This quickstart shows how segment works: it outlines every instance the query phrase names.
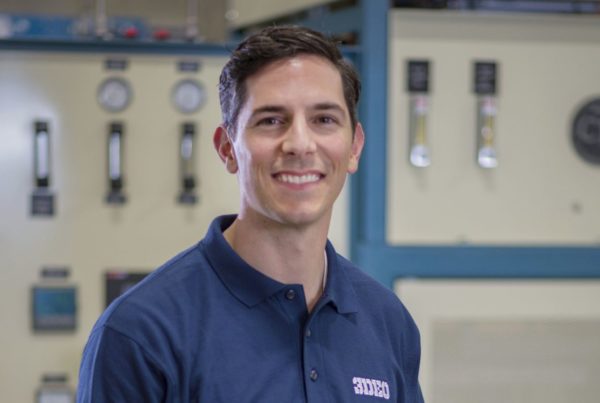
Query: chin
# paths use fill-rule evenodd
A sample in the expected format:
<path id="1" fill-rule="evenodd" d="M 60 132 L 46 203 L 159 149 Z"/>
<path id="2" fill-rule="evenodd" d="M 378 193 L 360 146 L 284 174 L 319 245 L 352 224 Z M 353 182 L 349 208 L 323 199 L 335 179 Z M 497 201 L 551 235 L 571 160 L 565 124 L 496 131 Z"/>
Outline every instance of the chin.
<path id="1" fill-rule="evenodd" d="M 291 212 L 282 212 L 277 214 L 279 223 L 291 225 L 301 227 L 310 225 L 321 221 L 329 217 L 321 211 L 300 211 L 296 210 Z"/>

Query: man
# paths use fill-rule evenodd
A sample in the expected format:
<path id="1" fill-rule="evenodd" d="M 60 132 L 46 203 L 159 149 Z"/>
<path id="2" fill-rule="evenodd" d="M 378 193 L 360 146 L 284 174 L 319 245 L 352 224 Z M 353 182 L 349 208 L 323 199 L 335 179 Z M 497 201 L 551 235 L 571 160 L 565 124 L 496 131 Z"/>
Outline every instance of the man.
<path id="1" fill-rule="evenodd" d="M 78 402 L 277 402 L 423 402 L 417 378 L 420 358 L 419 332 L 407 311 L 394 295 L 337 254 L 327 239 L 333 204 L 342 188 L 348 173 L 356 172 L 365 136 L 355 114 L 360 86 L 355 70 L 341 56 L 335 44 L 316 32 L 298 27 L 272 27 L 259 32 L 239 45 L 222 71 L 219 90 L 224 123 L 214 131 L 214 145 L 227 170 L 238 177 L 241 198 L 238 216 L 217 217 L 202 241 L 165 264 L 107 309 L 92 331 L 81 364 Z"/>

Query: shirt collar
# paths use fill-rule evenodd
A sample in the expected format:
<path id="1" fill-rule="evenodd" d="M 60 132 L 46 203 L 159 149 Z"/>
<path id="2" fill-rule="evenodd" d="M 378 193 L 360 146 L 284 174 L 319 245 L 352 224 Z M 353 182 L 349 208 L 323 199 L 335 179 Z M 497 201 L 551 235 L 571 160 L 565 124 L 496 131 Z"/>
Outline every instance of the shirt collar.
<path id="1" fill-rule="evenodd" d="M 348 277 L 346 269 L 347 262 L 337 254 L 331 242 L 327 241 L 325 250 L 327 257 L 327 280 L 324 293 L 322 299 L 331 303 L 340 314 L 354 313 L 358 312 L 358 307 L 357 296 L 353 284 Z"/>
<path id="2" fill-rule="evenodd" d="M 231 247 L 222 234 L 235 220 L 236 215 L 226 215 L 214 218 L 202 243 L 206 255 L 213 269 L 221 280 L 231 293 L 247 306 L 252 307 L 282 289 L 285 285 L 276 281 L 256 270 L 242 259 Z"/>
<path id="3" fill-rule="evenodd" d="M 208 259 L 213 269 L 230 292 L 243 303 L 251 308 L 286 287 L 286 284 L 281 283 L 263 274 L 244 261 L 231 247 L 222 234 L 235 221 L 236 215 L 226 215 L 215 218 L 211 224 L 201 244 Z M 353 285 L 349 280 L 335 250 L 328 240 L 325 250 L 327 258 L 327 278 L 325 290 L 322 299 L 333 304 L 339 313 L 348 313 L 357 312 L 358 305 L 356 301 L 356 296 Z"/>

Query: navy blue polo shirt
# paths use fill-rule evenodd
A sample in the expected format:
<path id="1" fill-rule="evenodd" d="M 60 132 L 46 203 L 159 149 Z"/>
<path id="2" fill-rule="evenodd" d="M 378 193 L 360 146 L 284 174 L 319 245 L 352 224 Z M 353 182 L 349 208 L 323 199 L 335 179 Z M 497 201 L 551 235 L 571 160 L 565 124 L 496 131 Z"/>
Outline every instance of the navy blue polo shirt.
<path id="1" fill-rule="evenodd" d="M 420 350 L 418 330 L 406 309 L 392 292 L 367 276 L 336 252 L 329 242 L 326 247 L 328 266 L 326 289 L 312 312 L 308 314 L 302 285 L 283 284 L 264 275 L 247 264 L 233 251 L 222 234 L 236 216 L 223 216 L 214 220 L 202 241 L 169 261 L 112 304 L 96 323 L 85 348 L 81 365 L 77 402 L 178 402 L 233 403 L 252 402 L 297 403 L 380 402 L 423 402 L 418 381 Z"/>

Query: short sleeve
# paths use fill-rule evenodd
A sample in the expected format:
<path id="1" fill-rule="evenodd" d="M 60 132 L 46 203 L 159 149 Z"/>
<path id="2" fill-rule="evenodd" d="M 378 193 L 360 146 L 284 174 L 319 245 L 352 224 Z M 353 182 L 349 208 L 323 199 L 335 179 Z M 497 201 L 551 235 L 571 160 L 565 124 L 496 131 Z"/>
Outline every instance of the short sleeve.
<path id="1" fill-rule="evenodd" d="M 80 368 L 79 381 L 77 393 L 77 403 L 105 403 L 140 402 L 151 403 L 165 402 L 167 380 L 158 363 L 154 360 L 133 340 L 127 336 L 109 327 L 103 326 L 93 331 L 84 350 Z"/>
<path id="2" fill-rule="evenodd" d="M 403 367 L 405 380 L 407 389 L 404 401 L 408 403 L 423 403 L 424 401 L 418 378 L 420 367 L 421 348 L 420 339 L 420 334 L 414 321 L 408 311 L 403 307 L 405 317 L 404 338 L 405 345 L 403 351 Z"/>

